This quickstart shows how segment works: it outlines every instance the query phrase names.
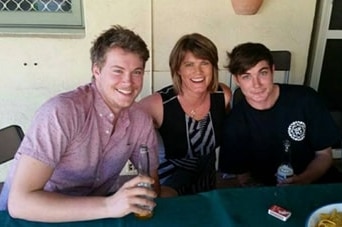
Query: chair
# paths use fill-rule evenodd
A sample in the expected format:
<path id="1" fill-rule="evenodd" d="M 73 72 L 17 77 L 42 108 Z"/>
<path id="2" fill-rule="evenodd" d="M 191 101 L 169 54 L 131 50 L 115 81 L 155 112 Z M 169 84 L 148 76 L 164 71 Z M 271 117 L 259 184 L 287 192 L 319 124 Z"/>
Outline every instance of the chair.
<path id="1" fill-rule="evenodd" d="M 339 129 L 341 140 L 339 143 L 333 146 L 335 149 L 335 147 L 338 148 L 342 148 L 342 111 L 330 111 L 330 113 L 332 117 Z"/>
<path id="2" fill-rule="evenodd" d="M 0 129 L 0 164 L 2 164 L 14 158 L 14 156 L 24 136 L 24 133 L 21 127 L 17 125 L 10 125 L 10 126 Z M 3 185 L 3 182 L 0 182 L 0 193 Z"/>
<path id="3" fill-rule="evenodd" d="M 333 164 L 342 174 L 342 111 L 337 111 L 331 110 L 330 113 L 333 119 L 337 125 L 339 129 L 340 135 L 340 141 L 333 145 L 332 148 L 333 160 Z"/>
<path id="4" fill-rule="evenodd" d="M 275 71 L 279 71 L 283 72 L 283 83 L 289 83 L 290 70 L 291 66 L 291 54 L 289 51 L 285 50 L 280 50 L 278 51 L 271 51 L 271 53 L 273 57 L 275 67 Z M 243 95 L 240 88 L 239 87 L 234 90 L 233 95 L 232 106 L 233 106 L 237 103 L 242 100 L 243 96 Z M 232 82 L 232 74 L 230 77 L 230 81 Z"/>
<path id="5" fill-rule="evenodd" d="M 0 129 L 0 164 L 1 164 L 12 159 L 13 159 L 14 156 L 24 136 L 24 133 L 21 127 L 17 125 L 12 125 L 7 127 Z"/>

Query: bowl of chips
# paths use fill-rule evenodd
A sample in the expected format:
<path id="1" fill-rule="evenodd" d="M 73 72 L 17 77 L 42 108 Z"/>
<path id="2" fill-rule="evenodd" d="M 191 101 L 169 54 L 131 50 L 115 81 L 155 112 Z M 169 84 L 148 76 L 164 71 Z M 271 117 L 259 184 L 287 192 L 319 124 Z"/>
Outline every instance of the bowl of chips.
<path id="1" fill-rule="evenodd" d="M 335 203 L 337 204 L 332 204 L 321 207 L 316 210 L 311 214 L 307 220 L 306 227 L 338 227 L 342 226 L 342 203 Z"/>

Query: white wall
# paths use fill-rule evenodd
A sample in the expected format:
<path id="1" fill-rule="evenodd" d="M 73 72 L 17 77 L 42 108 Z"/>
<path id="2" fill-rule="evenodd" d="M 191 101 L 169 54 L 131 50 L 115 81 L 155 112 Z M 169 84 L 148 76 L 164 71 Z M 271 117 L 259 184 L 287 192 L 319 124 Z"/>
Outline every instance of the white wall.
<path id="1" fill-rule="evenodd" d="M 0 58 L 1 72 L 0 76 L 1 80 L 0 87 L 0 127 L 4 127 L 10 124 L 19 124 L 26 130 L 35 111 L 46 100 L 57 93 L 74 88 L 79 85 L 89 82 L 91 77 L 90 68 L 89 50 L 92 42 L 99 34 L 113 24 L 121 24 L 133 29 L 138 33 L 150 44 L 150 0 L 127 0 L 123 1 L 113 0 L 96 0 L 98 1 L 85 0 L 86 36 L 81 38 L 70 38 L 72 37 L 58 38 L 48 37 L 44 38 L 26 37 L 0 37 Z M 27 62 L 27 66 L 23 65 Z M 37 62 L 37 66 L 33 65 Z"/>
<path id="2" fill-rule="evenodd" d="M 290 83 L 303 84 L 308 51 L 313 22 L 315 6 L 316 1 L 308 0 L 303 0 L 294 2 L 286 0 L 265 0 L 257 15 L 246 16 L 236 15 L 232 9 L 230 0 L 218 0 L 214 1 L 202 0 L 154 0 L 153 23 L 153 32 L 154 61 L 153 66 L 155 79 L 157 88 L 161 87 L 166 77 L 169 78 L 168 71 L 168 56 L 170 51 L 174 44 L 181 35 L 194 32 L 199 32 L 207 36 L 215 42 L 219 50 L 221 75 L 226 75 L 226 71 L 222 69 L 227 62 L 226 51 L 229 51 L 237 44 L 248 41 L 257 42 L 262 42 L 271 49 L 277 50 L 286 49 L 291 51 L 293 56 L 292 65 L 292 74 L 290 79 Z"/>
<path id="3" fill-rule="evenodd" d="M 36 109 L 49 98 L 60 92 L 72 89 L 79 85 L 89 82 L 91 77 L 90 70 L 89 50 L 91 43 L 97 36 L 101 32 L 113 24 L 119 24 L 132 29 L 141 35 L 148 44 L 151 51 L 151 59 L 148 63 L 144 89 L 141 96 L 149 94 L 153 85 L 154 89 L 158 89 L 170 82 L 168 63 L 169 52 L 179 37 L 187 33 L 198 32 L 207 36 L 215 42 L 219 50 L 221 81 L 228 81 L 227 77 L 228 73 L 223 68 L 227 61 L 225 53 L 233 48 L 236 44 L 247 41 L 262 42 L 272 49 L 287 49 L 293 53 L 291 83 L 303 84 L 316 1 L 308 0 L 295 1 L 283 0 L 265 0 L 257 15 L 247 16 L 235 15 L 231 6 L 230 0 L 123 0 L 84 0 L 86 35 L 80 38 L 68 37 L 0 37 L 0 62 L 1 68 L 0 79 L 0 128 L 13 124 L 20 124 L 26 130 Z"/>

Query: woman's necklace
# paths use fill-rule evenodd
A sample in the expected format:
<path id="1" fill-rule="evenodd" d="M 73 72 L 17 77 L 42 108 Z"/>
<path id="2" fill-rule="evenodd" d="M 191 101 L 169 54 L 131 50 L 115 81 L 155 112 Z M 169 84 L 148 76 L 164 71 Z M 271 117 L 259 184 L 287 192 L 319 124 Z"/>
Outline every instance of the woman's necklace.
<path id="1" fill-rule="evenodd" d="M 202 117 L 202 116 L 200 115 L 204 113 L 201 113 L 207 111 L 207 106 L 208 102 L 207 101 L 208 97 L 208 93 L 202 100 L 197 102 L 199 104 L 194 105 L 190 105 L 189 103 L 184 97 L 178 96 L 178 100 L 179 100 L 181 105 L 183 109 L 191 118 L 198 119 Z"/>
<path id="2" fill-rule="evenodd" d="M 193 108 L 190 112 L 190 116 L 191 118 L 195 118 L 196 114 L 196 110 L 194 109 Z"/>

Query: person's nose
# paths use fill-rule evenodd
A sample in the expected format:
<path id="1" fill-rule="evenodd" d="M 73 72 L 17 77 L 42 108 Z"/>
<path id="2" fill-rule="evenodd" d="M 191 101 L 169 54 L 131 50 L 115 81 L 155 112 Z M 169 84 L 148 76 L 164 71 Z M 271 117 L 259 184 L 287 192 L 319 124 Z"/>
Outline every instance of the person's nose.
<path id="1" fill-rule="evenodd" d="M 130 84 L 132 81 L 132 75 L 131 74 L 127 72 L 128 73 L 124 73 L 122 79 L 123 82 L 128 83 Z"/>
<path id="2" fill-rule="evenodd" d="M 260 79 L 257 75 L 256 77 L 253 77 L 252 81 L 253 87 L 260 87 L 261 85 Z"/>
<path id="3" fill-rule="evenodd" d="M 202 73 L 203 71 L 202 66 L 200 65 L 195 65 L 194 68 L 195 73 Z"/>

